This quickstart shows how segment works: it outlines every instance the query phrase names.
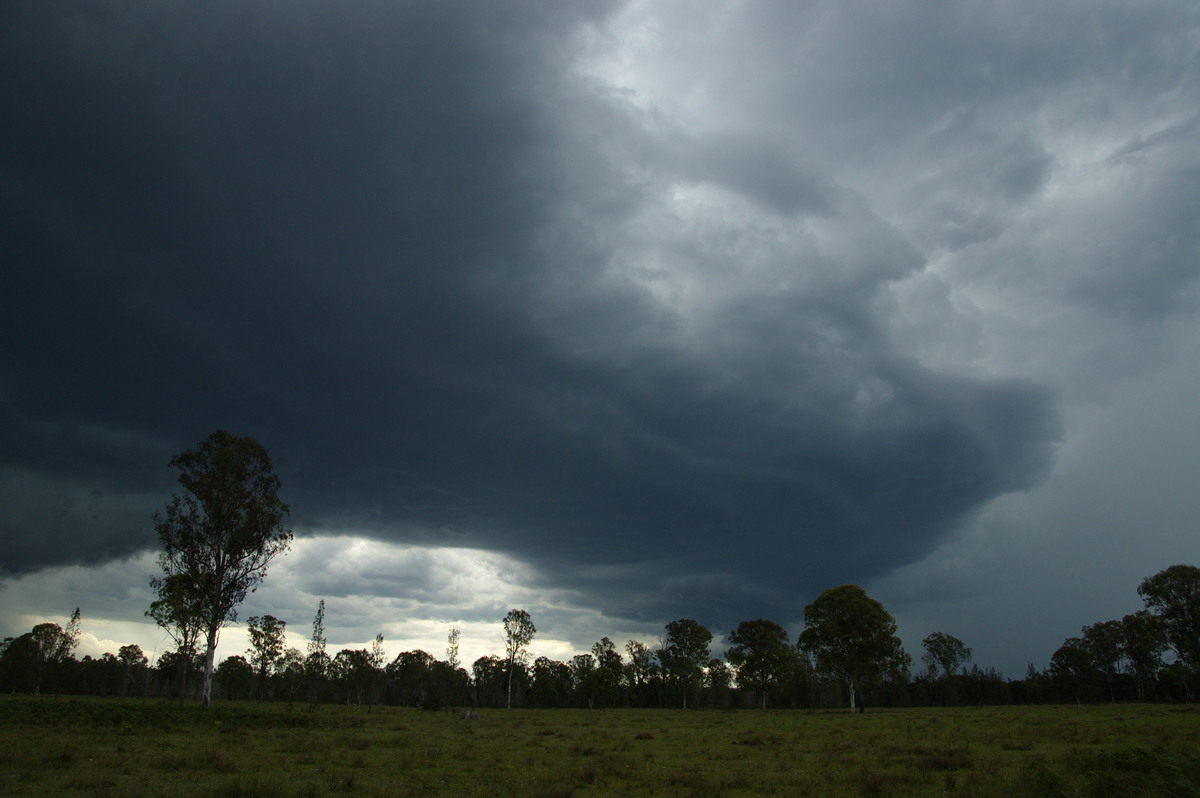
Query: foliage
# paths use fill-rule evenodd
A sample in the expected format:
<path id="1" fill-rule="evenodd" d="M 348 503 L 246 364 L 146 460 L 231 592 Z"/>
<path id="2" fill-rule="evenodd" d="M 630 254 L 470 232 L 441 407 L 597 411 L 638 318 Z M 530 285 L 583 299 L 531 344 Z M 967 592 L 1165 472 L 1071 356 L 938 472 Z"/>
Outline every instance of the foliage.
<path id="1" fill-rule="evenodd" d="M 688 707 L 688 697 L 693 691 L 698 683 L 703 668 L 710 658 L 710 646 L 713 634 L 705 627 L 693 619 L 681 619 L 668 623 L 665 628 L 666 636 L 660 649 L 657 653 L 663 672 L 668 681 L 678 687 L 682 693 L 683 709 Z"/>
<path id="2" fill-rule="evenodd" d="M 856 707 L 856 690 L 876 684 L 888 676 L 897 677 L 909 667 L 910 660 L 896 634 L 896 622 L 879 601 L 869 597 L 859 586 L 843 585 L 825 591 L 811 604 L 805 607 L 805 629 L 799 638 L 803 648 L 814 658 L 817 670 L 846 682 L 851 710 Z"/>
<path id="3" fill-rule="evenodd" d="M 32 652 L 36 663 L 33 682 L 33 693 L 39 693 L 45 678 L 58 668 L 66 659 L 77 644 L 80 612 L 77 607 L 73 613 L 66 629 L 54 623 L 49 622 L 36 625 L 29 634 L 32 645 Z"/>
<path id="4" fill-rule="evenodd" d="M 726 708 L 730 706 L 733 675 L 729 666 L 725 661 L 719 658 L 711 658 L 705 667 L 703 683 L 706 691 L 708 708 Z"/>
<path id="5" fill-rule="evenodd" d="M 384 670 L 388 681 L 389 703 L 432 710 L 459 704 L 465 699 L 470 679 L 466 672 L 448 662 L 440 662 L 423 650 L 400 652 Z"/>
<path id="6" fill-rule="evenodd" d="M 251 645 L 247 652 L 250 656 L 250 663 L 254 670 L 258 680 L 260 700 L 265 700 L 268 677 L 273 673 L 276 663 L 282 658 L 285 647 L 285 635 L 286 623 L 268 614 L 261 617 L 253 616 L 247 619 L 247 630 Z"/>
<path id="7" fill-rule="evenodd" d="M 151 585 L 158 597 L 144 614 L 154 619 L 157 625 L 164 630 L 175 643 L 176 651 L 184 655 L 176 661 L 176 674 L 178 681 L 179 699 L 183 699 L 187 689 L 187 679 L 191 669 L 185 665 L 195 653 L 197 642 L 203 626 L 202 597 L 200 593 L 191 589 L 189 576 L 181 573 L 151 579 Z"/>
<path id="8" fill-rule="evenodd" d="M 1167 637 L 1180 660 L 1194 671 L 1200 670 L 1200 568 L 1188 565 L 1174 565 L 1144 580 L 1137 590 L 1149 610 L 1161 618 L 1166 630 Z"/>
<path id="9" fill-rule="evenodd" d="M 275 670 L 280 687 L 281 694 L 286 696 L 289 702 L 296 700 L 302 693 L 306 685 L 306 664 L 304 656 L 297 648 L 290 647 L 285 650 L 275 666 Z"/>
<path id="10" fill-rule="evenodd" d="M 650 704 L 652 693 L 659 675 L 654 651 L 640 641 L 631 640 L 626 643 L 625 649 L 628 656 L 627 675 L 627 683 L 630 689 L 632 703 L 637 706 L 645 706 Z"/>
<path id="11" fill-rule="evenodd" d="M 472 666 L 472 678 L 476 703 L 482 706 L 506 706 L 506 683 L 511 685 L 515 670 L 515 679 L 520 680 L 523 669 L 518 661 L 510 665 L 505 661 L 493 655 L 487 655 L 476 659 Z"/>
<path id="12" fill-rule="evenodd" d="M 1085 697 L 1091 698 L 1096 686 L 1098 674 L 1092 654 L 1080 638 L 1072 637 L 1066 639 L 1051 657 L 1050 670 L 1053 677 L 1066 685 L 1077 703 Z"/>
<path id="13" fill-rule="evenodd" d="M 934 632 L 923 639 L 922 644 L 926 652 L 922 659 L 933 673 L 937 667 L 941 669 L 941 678 L 948 678 L 971 660 L 972 650 L 956 637 L 942 632 Z"/>
<path id="14" fill-rule="evenodd" d="M 145 668 L 148 664 L 148 659 L 140 647 L 135 644 L 121 646 L 118 650 L 117 658 L 125 667 L 132 668 Z"/>
<path id="15" fill-rule="evenodd" d="M 506 706 L 511 709 L 514 667 L 523 659 L 526 650 L 536 633 L 536 629 L 528 612 L 523 609 L 511 609 L 503 619 L 506 641 L 506 656 L 508 676 Z"/>
<path id="16" fill-rule="evenodd" d="M 751 621 L 743 621 L 730 633 L 729 640 L 732 645 L 726 652 L 727 661 L 736 671 L 739 685 L 758 691 L 761 697 L 761 707 L 766 710 L 768 689 L 780 683 L 787 672 L 794 664 L 794 651 L 791 647 L 787 631 L 777 623 L 763 619 Z"/>
<path id="17" fill-rule="evenodd" d="M 214 673 L 214 678 L 217 685 L 226 698 L 233 700 L 246 698 L 250 696 L 255 676 L 255 668 L 243 656 L 233 655 L 222 661 Z"/>
<path id="18" fill-rule="evenodd" d="M 572 686 L 575 693 L 584 699 L 588 708 L 592 708 L 595 696 L 595 659 L 591 653 L 575 654 L 571 659 L 569 665 L 572 681 Z"/>
<path id="19" fill-rule="evenodd" d="M 534 660 L 532 671 L 532 680 L 529 693 L 529 701 L 531 705 L 539 707 L 556 707 L 569 706 L 573 690 L 573 680 L 571 667 L 565 663 L 554 660 L 544 656 L 540 656 Z"/>
<path id="20" fill-rule="evenodd" d="M 3 650 L 0 654 L 0 687 L 7 692 L 22 692 L 37 693 L 40 686 L 39 680 L 42 666 L 39 655 L 39 651 L 32 632 L 27 632 L 15 638 L 6 638 Z"/>
<path id="21" fill-rule="evenodd" d="M 139 646 L 135 644 L 121 646 L 118 650 L 116 660 L 120 663 L 122 673 L 118 693 L 123 696 L 128 695 L 132 692 L 140 693 L 139 685 L 144 684 L 148 675 L 148 658 Z"/>
<path id="22" fill-rule="evenodd" d="M 461 632 L 457 626 L 451 626 L 448 632 L 446 656 L 446 661 L 452 669 L 456 669 L 460 666 L 459 655 L 459 649 Z"/>
<path id="23" fill-rule="evenodd" d="M 529 667 L 525 646 L 512 664 L 494 655 L 477 659 L 470 673 L 421 651 L 401 653 L 385 669 L 381 634 L 367 649 L 345 650 L 332 661 L 325 652 L 325 601 L 320 601 L 306 656 L 297 649 L 282 649 L 284 624 L 269 616 L 248 618 L 250 637 L 260 645 L 275 637 L 264 677 L 261 659 L 251 666 L 259 675 L 257 696 L 290 701 L 307 696 L 313 709 L 326 701 L 366 706 L 410 706 L 433 710 L 449 706 L 624 707 L 697 707 L 824 708 L 844 704 L 847 687 L 865 702 L 878 707 L 1153 700 L 1190 701 L 1195 694 L 1198 674 L 1178 657 L 1164 665 L 1162 655 L 1169 645 L 1165 617 L 1147 610 L 1083 627 L 1081 637 L 1068 639 L 1053 656 L 1045 672 L 1031 664 L 1023 679 L 1006 679 L 993 669 L 958 665 L 970 650 L 957 639 L 939 632 L 925 639 L 927 670 L 913 681 L 906 672 L 907 658 L 902 656 L 872 679 L 848 678 L 832 670 L 813 646 L 812 623 L 793 647 L 781 625 L 762 619 L 741 622 L 730 635 L 725 659 L 708 655 L 711 632 L 687 618 L 668 624 L 661 648 L 656 652 L 640 641 L 627 641 L 625 659 L 607 636 L 566 663 L 539 656 Z M 36 693 L 53 685 L 56 695 L 180 695 L 173 685 L 205 665 L 194 652 L 163 651 L 152 668 L 138 645 L 121 646 L 117 653 L 75 660 L 67 651 L 78 632 L 78 609 L 65 629 L 47 622 L 20 636 L 0 641 L 0 692 Z M 248 695 L 234 676 L 220 685 L 223 698 L 240 698 Z M 883 611 L 885 632 L 894 621 Z M 883 610 L 867 598 L 865 608 Z M 942 647 L 953 655 L 935 658 Z M 857 621 L 870 614 L 855 611 Z"/>
<path id="24" fill-rule="evenodd" d="M 1125 615 L 1121 621 L 1121 640 L 1122 656 L 1136 679 L 1138 700 L 1146 700 L 1151 697 L 1148 693 L 1154 689 L 1154 683 L 1162 666 L 1162 655 L 1168 645 L 1164 624 L 1160 618 L 1146 610 L 1140 610 L 1134 613 Z"/>
<path id="25" fill-rule="evenodd" d="M 422 650 L 400 652 L 387 666 L 385 672 L 395 686 L 394 702 L 402 706 L 420 707 L 424 704 L 428 688 L 428 677 L 435 661 L 433 656 Z"/>
<path id="26" fill-rule="evenodd" d="M 1103 677 L 1108 699 L 1115 700 L 1114 678 L 1123 667 L 1123 624 L 1119 621 L 1111 620 L 1082 627 L 1082 644 L 1091 656 L 1093 664 Z"/>
<path id="27" fill-rule="evenodd" d="M 174 457 L 168 465 L 177 469 L 184 494 L 173 494 L 163 514 L 155 513 L 155 525 L 163 550 L 158 560 L 165 576 L 152 582 L 161 600 L 179 604 L 165 615 L 173 620 L 183 617 L 197 620 L 207 639 L 204 683 L 200 703 L 207 706 L 211 697 L 211 678 L 219 628 L 236 619 L 236 608 L 266 575 L 269 562 L 289 549 L 294 534 L 281 523 L 289 508 L 278 497 L 280 481 L 274 473 L 267 451 L 251 437 L 238 438 L 220 429 L 191 449 Z"/>
<path id="28" fill-rule="evenodd" d="M 378 688 L 381 662 L 382 662 L 381 648 L 373 645 L 372 649 L 343 649 L 334 656 L 330 668 L 331 679 L 340 686 L 344 702 L 356 705 L 373 705 L 379 702 Z M 376 638 L 377 645 L 382 643 L 382 634 Z"/>
<path id="29" fill-rule="evenodd" d="M 73 612 L 63 633 L 63 638 L 61 642 L 61 647 L 57 653 L 57 659 L 60 661 L 70 655 L 77 645 L 79 637 L 81 613 L 80 608 L 77 607 Z"/>
<path id="30" fill-rule="evenodd" d="M 621 656 L 614 643 L 606 636 L 592 646 L 591 652 L 596 664 L 593 679 L 593 691 L 596 703 L 600 706 L 613 707 L 616 703 L 624 672 L 624 664 Z"/>
<path id="31" fill-rule="evenodd" d="M 307 656 L 305 660 L 305 671 L 309 694 L 310 706 L 315 708 L 322 698 L 321 687 L 325 682 L 330 665 L 329 657 L 326 651 L 326 638 L 324 629 L 325 601 L 321 598 L 313 624 L 313 632 L 307 647 Z"/>

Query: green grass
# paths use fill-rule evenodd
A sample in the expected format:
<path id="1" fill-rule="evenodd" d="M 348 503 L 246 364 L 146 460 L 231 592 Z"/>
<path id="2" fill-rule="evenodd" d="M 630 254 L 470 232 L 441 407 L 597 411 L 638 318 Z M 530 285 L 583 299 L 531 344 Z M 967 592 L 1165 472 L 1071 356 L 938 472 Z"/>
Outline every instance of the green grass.
<path id="1" fill-rule="evenodd" d="M 206 709 L 148 700 L 0 697 L 0 794 L 31 796 L 304 796 L 526 796 L 536 798 L 613 795 L 716 796 L 1165 796 L 1200 796 L 1200 708 L 1147 705 L 876 710 L 861 715 L 846 712 L 482 710 L 478 721 L 461 721 L 451 714 L 391 708 L 322 707 L 315 712 L 278 705 L 222 704 Z"/>

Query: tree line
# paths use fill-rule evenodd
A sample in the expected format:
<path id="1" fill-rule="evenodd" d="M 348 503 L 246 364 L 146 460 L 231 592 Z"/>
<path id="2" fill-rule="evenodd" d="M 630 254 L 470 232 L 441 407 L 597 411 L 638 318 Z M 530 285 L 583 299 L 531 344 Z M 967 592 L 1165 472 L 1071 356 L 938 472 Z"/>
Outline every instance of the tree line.
<path id="1" fill-rule="evenodd" d="M 1144 580 L 1138 590 L 1148 606 L 1119 620 L 1088 625 L 1054 652 L 1045 671 L 1031 665 L 1022 679 L 1005 679 L 998 672 L 971 664 L 972 650 L 955 636 L 937 631 L 922 640 L 924 667 L 917 672 L 896 635 L 893 617 L 856 585 L 828 589 L 805 609 L 805 628 L 794 641 L 783 626 L 767 619 L 744 620 L 726 635 L 728 646 L 721 657 L 712 653 L 713 632 L 692 618 L 667 623 L 656 647 L 633 639 L 620 646 L 607 637 L 566 661 L 528 654 L 537 630 L 527 610 L 513 609 L 503 619 L 505 654 L 480 656 L 468 667 L 458 659 L 459 630 L 451 626 L 442 659 L 422 650 L 404 651 L 387 661 L 381 634 L 368 647 L 327 652 L 324 600 L 319 603 L 304 650 L 287 644 L 287 622 L 269 615 L 248 617 L 249 649 L 224 659 L 215 667 L 209 700 L 285 701 L 313 707 L 328 703 L 422 707 L 548 707 L 806 708 L 1125 701 L 1194 701 L 1200 617 L 1200 567 L 1176 565 Z M 65 629 L 48 622 L 0 644 L 0 691 L 202 698 L 206 655 L 166 651 L 153 666 L 138 646 L 130 644 L 97 659 L 73 657 L 81 617 L 78 608 Z"/>
<path id="2" fill-rule="evenodd" d="M 632 639 L 621 648 L 606 636 L 566 662 L 528 655 L 537 630 L 527 610 L 513 609 L 502 619 L 506 654 L 479 657 L 468 669 L 458 659 L 459 630 L 450 628 L 444 660 L 421 650 L 407 651 L 386 662 L 381 634 L 366 648 L 327 653 L 324 600 L 320 601 L 304 651 L 286 644 L 286 621 L 267 614 L 246 619 L 251 648 L 215 663 L 218 630 L 237 619 L 237 608 L 265 577 L 269 563 L 289 548 L 293 535 L 282 523 L 287 513 L 267 452 L 257 441 L 218 430 L 193 449 L 171 459 L 185 493 L 174 495 L 154 521 L 163 549 L 159 562 L 164 574 L 151 581 L 156 597 L 147 612 L 176 645 L 152 665 L 138 645 L 127 645 L 98 659 L 74 657 L 81 615 L 77 608 L 65 629 L 49 622 L 0 643 L 0 691 L 175 696 L 208 705 L 214 698 L 367 705 L 514 707 L 847 707 L 1103 701 L 1193 700 L 1200 675 L 1200 568 L 1178 564 L 1145 579 L 1137 589 L 1147 607 L 1124 618 L 1086 626 L 1051 655 L 1049 668 L 1041 672 L 1031 664 L 1023 679 L 1004 679 L 996 670 L 970 666 L 972 650 L 954 636 L 939 631 L 922 640 L 924 669 L 916 674 L 896 632 L 895 618 L 857 585 L 829 588 L 804 609 L 805 627 L 794 642 L 785 628 L 769 619 L 745 620 L 728 633 L 724 656 L 713 656 L 713 632 L 693 618 L 668 622 L 656 648 Z"/>

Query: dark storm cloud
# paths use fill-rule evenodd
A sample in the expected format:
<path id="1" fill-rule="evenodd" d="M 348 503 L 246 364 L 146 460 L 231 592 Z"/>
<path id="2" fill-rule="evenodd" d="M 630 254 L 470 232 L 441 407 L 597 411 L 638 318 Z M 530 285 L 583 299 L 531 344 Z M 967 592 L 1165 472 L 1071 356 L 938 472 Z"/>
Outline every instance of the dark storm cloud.
<path id="1" fill-rule="evenodd" d="M 402 3 L 373 6 L 324 3 L 80 4 L 55 8 L 32 2 L 8 4 L 0 53 L 4 217 L 0 237 L 8 275 L 0 306 L 3 421 L 0 425 L 8 570 L 131 554 L 153 542 L 148 515 L 172 487 L 166 459 L 218 427 L 257 437 L 272 451 L 297 526 L 507 551 L 601 597 L 596 601 L 632 616 L 705 607 L 733 623 L 739 611 L 766 614 L 796 592 L 867 577 L 928 552 L 968 511 L 998 494 L 1031 486 L 1046 470 L 1057 433 L 1053 396 L 1033 383 L 937 373 L 896 349 L 875 304 L 888 285 L 922 268 L 922 257 L 850 192 L 834 188 L 786 148 L 760 137 L 651 131 L 637 113 L 571 71 L 572 36 L 590 22 L 564 3 Z M 783 227 L 745 232 L 728 208 L 679 213 L 666 198 L 678 187 L 717 186 L 774 211 Z M 1016 140 L 1011 161 L 991 178 L 1002 192 L 1027 193 L 1044 177 L 1045 155 Z M 95 505 L 66 516 L 47 508 L 46 497 L 90 491 Z"/>

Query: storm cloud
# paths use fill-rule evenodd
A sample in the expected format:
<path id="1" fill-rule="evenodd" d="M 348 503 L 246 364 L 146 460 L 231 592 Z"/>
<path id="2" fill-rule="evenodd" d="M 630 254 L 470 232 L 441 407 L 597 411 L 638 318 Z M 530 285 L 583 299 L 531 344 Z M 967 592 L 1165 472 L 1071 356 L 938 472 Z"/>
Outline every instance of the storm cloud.
<path id="1" fill-rule="evenodd" d="M 722 626 L 760 615 L 791 623 L 821 588 L 883 579 L 953 544 L 992 501 L 1047 484 L 1079 404 L 1122 377 L 1149 377 L 1162 350 L 1152 330 L 1169 320 L 1194 325 L 1200 209 L 1195 9 L 1161 2 L 1133 13 L 1114 6 L 876 8 L 861 4 L 332 3 L 314 1 L 205 4 L 11 2 L 0 13 L 0 245 L 6 276 L 0 298 L 0 521 L 8 575 L 135 556 L 155 546 L 150 516 L 175 486 L 165 461 L 219 427 L 258 438 L 272 453 L 297 532 L 496 553 L 528 567 L 527 581 L 627 622 L 660 623 L 687 614 Z M 361 588 L 395 600 L 421 581 L 412 575 Z"/>

